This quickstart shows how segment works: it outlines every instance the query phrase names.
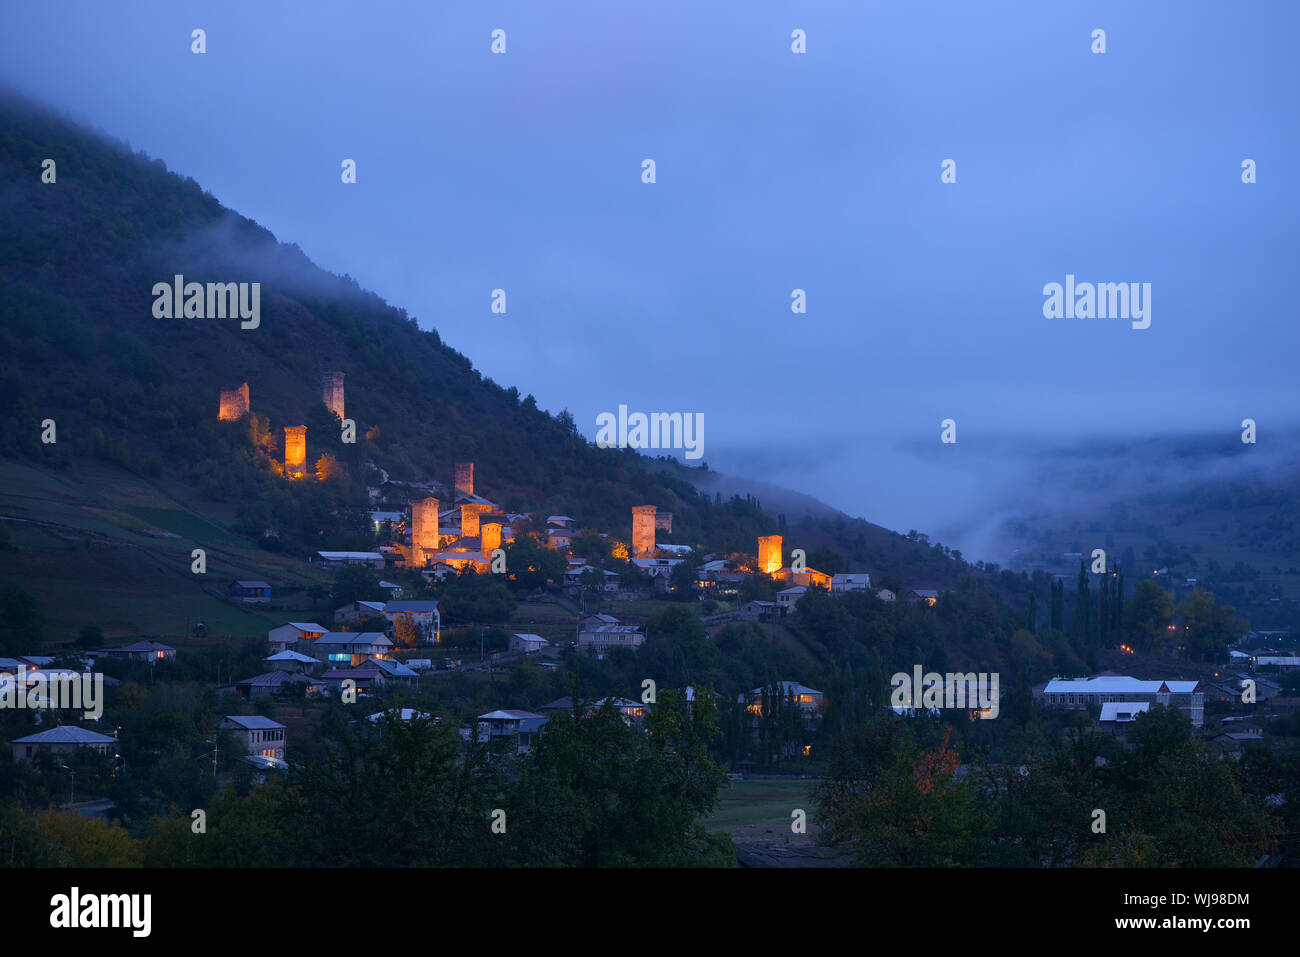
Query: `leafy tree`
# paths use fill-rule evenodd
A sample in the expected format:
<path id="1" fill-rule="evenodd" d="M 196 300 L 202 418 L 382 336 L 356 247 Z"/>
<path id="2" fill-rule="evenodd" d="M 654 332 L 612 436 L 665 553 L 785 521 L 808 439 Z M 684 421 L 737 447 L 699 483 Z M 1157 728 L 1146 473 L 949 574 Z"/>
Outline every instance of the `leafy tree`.
<path id="1" fill-rule="evenodd" d="M 8 583 L 0 591 L 0 655 L 10 657 L 23 654 L 39 653 L 43 640 L 44 630 L 44 618 L 39 614 L 34 597 L 19 585 Z"/>
<path id="2" fill-rule="evenodd" d="M 1125 635 L 1133 646 L 1145 652 L 1152 652 L 1162 647 L 1166 639 L 1168 625 L 1172 622 L 1174 608 L 1171 594 L 1149 579 L 1143 579 L 1137 585 L 1124 610 L 1124 623 Z"/>

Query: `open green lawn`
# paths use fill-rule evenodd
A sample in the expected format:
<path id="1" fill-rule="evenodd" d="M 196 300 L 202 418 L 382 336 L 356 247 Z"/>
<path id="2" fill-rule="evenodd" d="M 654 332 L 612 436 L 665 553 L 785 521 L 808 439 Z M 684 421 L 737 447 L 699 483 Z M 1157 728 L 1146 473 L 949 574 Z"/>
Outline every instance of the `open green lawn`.
<path id="1" fill-rule="evenodd" d="M 813 814 L 809 787 L 816 782 L 811 779 L 774 780 L 770 779 L 750 779 L 731 782 L 721 790 L 718 804 L 712 814 L 705 819 L 705 826 L 711 830 L 716 830 L 750 829 L 762 835 L 769 828 L 780 833 L 789 833 L 792 810 L 803 809 L 812 820 Z"/>

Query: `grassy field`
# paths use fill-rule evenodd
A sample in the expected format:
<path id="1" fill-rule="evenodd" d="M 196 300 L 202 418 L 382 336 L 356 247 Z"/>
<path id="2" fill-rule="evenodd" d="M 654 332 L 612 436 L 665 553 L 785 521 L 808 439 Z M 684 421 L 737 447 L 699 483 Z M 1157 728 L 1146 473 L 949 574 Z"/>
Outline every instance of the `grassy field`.
<path id="1" fill-rule="evenodd" d="M 72 640 L 83 626 L 98 625 L 110 639 L 147 634 L 174 638 L 199 621 L 206 624 L 209 636 L 263 637 L 268 629 L 289 620 L 309 620 L 329 612 L 310 609 L 304 590 L 313 583 L 328 584 L 331 574 L 293 557 L 265 552 L 206 517 L 199 505 L 182 503 L 164 490 L 136 476 L 100 463 L 89 463 L 74 470 L 54 471 L 9 461 L 0 462 L 1 509 L 13 548 L 0 552 L 0 580 L 16 582 L 32 594 L 46 622 L 46 643 L 53 648 Z M 228 602 L 224 589 L 235 577 L 264 579 L 272 583 L 277 598 L 269 607 Z M 191 552 L 197 547 L 206 551 L 206 575 L 191 572 Z"/>
<path id="2" fill-rule="evenodd" d="M 708 829 L 728 831 L 735 838 L 745 837 L 747 833 L 756 837 L 770 837 L 769 830 L 778 835 L 789 834 L 793 809 L 803 809 L 812 818 L 810 786 L 816 782 L 810 779 L 750 779 L 730 782 L 731 787 L 722 789 L 718 805 L 705 822 Z"/>

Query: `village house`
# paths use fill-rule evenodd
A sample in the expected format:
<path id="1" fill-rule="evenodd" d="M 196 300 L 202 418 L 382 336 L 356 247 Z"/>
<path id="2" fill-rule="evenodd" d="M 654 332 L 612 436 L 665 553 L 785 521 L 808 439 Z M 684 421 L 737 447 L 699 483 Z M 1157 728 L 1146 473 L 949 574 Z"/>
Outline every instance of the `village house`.
<path id="1" fill-rule="evenodd" d="M 775 691 L 782 699 L 782 704 L 797 706 L 804 714 L 806 720 L 813 721 L 824 712 L 826 705 L 825 693 L 792 681 L 781 681 L 776 686 Z M 761 717 L 764 707 L 764 701 L 771 689 L 759 687 L 740 697 L 739 703 L 744 704 L 750 714 Z"/>
<path id="2" fill-rule="evenodd" d="M 314 641 L 327 633 L 328 629 L 316 623 L 291 622 L 277 627 L 268 631 L 268 643 L 272 651 L 283 651 L 302 642 Z"/>
<path id="3" fill-rule="evenodd" d="M 778 592 L 776 596 L 776 601 L 782 615 L 789 615 L 794 613 L 798 602 L 809 590 L 807 586 L 797 585 Z"/>
<path id="4" fill-rule="evenodd" d="M 305 689 L 311 684 L 311 678 L 301 673 L 293 674 L 280 670 L 275 670 L 270 672 L 236 682 L 234 686 L 236 693 L 245 700 L 289 694 L 296 686 Z"/>
<path id="5" fill-rule="evenodd" d="M 753 600 L 741 607 L 738 613 L 740 619 L 746 621 L 771 622 L 779 620 L 786 613 L 786 606 L 773 601 Z"/>
<path id="6" fill-rule="evenodd" d="M 586 710 L 588 716 L 609 705 L 613 707 L 623 718 L 628 725 L 637 725 L 645 716 L 645 705 L 640 702 L 625 698 L 611 696 L 594 701 Z"/>
<path id="7" fill-rule="evenodd" d="M 327 568 L 338 568 L 350 565 L 360 565 L 376 569 L 383 569 L 388 564 L 383 553 L 376 551 L 363 552 L 341 551 L 317 551 L 310 560 Z"/>
<path id="8" fill-rule="evenodd" d="M 42 751 L 48 751 L 51 755 L 65 757 L 80 749 L 85 748 L 101 755 L 112 756 L 116 753 L 117 740 L 112 737 L 71 725 L 65 725 L 13 740 L 11 744 L 14 763 L 29 762 Z"/>
<path id="9" fill-rule="evenodd" d="M 912 589 L 907 592 L 906 597 L 909 601 L 917 602 L 932 606 L 937 603 L 939 596 L 939 591 L 931 589 Z"/>
<path id="10" fill-rule="evenodd" d="M 257 715 L 225 716 L 221 723 L 221 727 L 234 733 L 249 754 L 284 761 L 286 752 L 285 726 L 268 718 Z"/>
<path id="11" fill-rule="evenodd" d="M 356 600 L 336 609 L 333 616 L 336 624 L 348 624 L 362 619 L 382 617 L 387 603 L 381 601 L 363 600 Z"/>
<path id="12" fill-rule="evenodd" d="M 577 646 L 580 650 L 585 648 L 600 658 L 613 647 L 638 648 L 645 640 L 645 636 L 637 626 L 619 624 L 617 619 L 605 614 L 597 614 L 584 619 L 579 623 L 577 637 Z"/>
<path id="13" fill-rule="evenodd" d="M 369 657 L 359 666 L 363 668 L 376 668 L 383 674 L 386 680 L 396 681 L 409 685 L 415 683 L 419 677 L 419 673 L 404 663 L 391 658 Z"/>
<path id="14" fill-rule="evenodd" d="M 537 635 L 528 633 L 515 633 L 510 636 L 509 643 L 509 650 L 513 652 L 521 652 L 526 655 L 539 653 L 549 646 L 549 642 Z"/>
<path id="15" fill-rule="evenodd" d="M 292 674 L 314 671 L 321 664 L 316 659 L 293 650 L 284 650 L 268 656 L 265 660 L 276 669 Z"/>
<path id="16" fill-rule="evenodd" d="M 435 600 L 400 600 L 388 602 L 383 608 L 382 613 L 390 622 L 389 633 L 394 634 L 398 617 L 404 617 L 414 625 L 423 643 L 440 643 L 440 634 L 441 618 L 439 602 Z"/>
<path id="17" fill-rule="evenodd" d="M 506 709 L 494 711 L 478 716 L 477 720 L 480 726 L 480 735 L 482 735 L 482 728 L 486 727 L 488 742 L 503 742 L 507 748 L 523 755 L 530 752 L 536 739 L 549 719 L 547 716 L 526 711 Z"/>
<path id="18" fill-rule="evenodd" d="M 335 665 L 358 666 L 368 657 L 391 657 L 392 641 L 383 632 L 329 632 L 299 650 L 307 651 L 319 660 Z"/>
<path id="19" fill-rule="evenodd" d="M 1178 708 L 1186 714 L 1194 727 L 1202 727 L 1204 692 L 1199 681 L 1157 680 L 1144 681 L 1129 676 L 1105 674 L 1082 679 L 1052 678 L 1037 695 L 1045 704 L 1073 708 L 1085 708 L 1091 704 L 1103 705 L 1109 702 L 1158 704 Z"/>
<path id="20" fill-rule="evenodd" d="M 242 601 L 264 603 L 270 601 L 272 593 L 271 587 L 267 582 L 258 580 L 237 580 L 231 582 L 228 587 L 228 595 L 232 598 Z"/>
<path id="21" fill-rule="evenodd" d="M 846 573 L 832 576 L 831 585 L 831 593 L 854 592 L 865 592 L 870 590 L 870 576 L 865 573 Z"/>
<path id="22" fill-rule="evenodd" d="M 362 666 L 326 670 L 319 678 L 319 685 L 328 696 L 338 698 L 345 688 L 344 682 L 352 682 L 348 687 L 358 695 L 369 695 L 386 684 L 388 676 L 372 661 L 366 661 Z"/>
<path id="23" fill-rule="evenodd" d="M 877 590 L 876 597 L 881 601 L 887 603 L 892 603 L 896 602 L 896 593 L 889 589 L 884 588 Z"/>
<path id="24" fill-rule="evenodd" d="M 1264 739 L 1262 730 L 1258 727 L 1248 726 L 1239 726 L 1230 731 L 1218 734 L 1210 739 L 1207 745 L 1221 756 L 1239 760 L 1248 748 L 1262 745 Z"/>
<path id="25" fill-rule="evenodd" d="M 176 656 L 176 648 L 153 640 L 142 640 L 129 645 L 117 648 L 104 648 L 95 652 L 95 656 L 100 656 L 130 660 L 174 660 Z"/>
<path id="26" fill-rule="evenodd" d="M 564 573 L 563 579 L 565 587 L 574 588 L 579 588 L 583 586 L 583 575 L 589 572 L 594 573 L 601 582 L 601 590 L 608 592 L 616 592 L 619 587 L 619 577 L 617 573 L 600 569 L 585 564 L 580 566 L 568 568 Z"/>

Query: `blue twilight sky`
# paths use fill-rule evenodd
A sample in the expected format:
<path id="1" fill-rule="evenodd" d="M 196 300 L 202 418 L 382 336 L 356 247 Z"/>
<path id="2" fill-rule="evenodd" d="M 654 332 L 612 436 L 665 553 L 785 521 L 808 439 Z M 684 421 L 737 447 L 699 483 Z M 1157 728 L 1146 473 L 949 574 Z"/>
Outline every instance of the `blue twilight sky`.
<path id="1" fill-rule="evenodd" d="M 1246 415 L 1259 420 L 1262 446 L 1297 419 L 1295 279 L 1300 3 L 1279 2 L 842 2 L 367 2 L 53 2 L 9 6 L 0 40 L 0 79 L 160 158 L 331 271 L 348 274 L 438 332 L 494 380 L 533 393 L 546 409 L 570 408 L 590 438 L 602 410 L 703 412 L 709 466 L 788 485 L 887 526 L 928 528 L 959 545 L 970 512 L 985 513 L 1042 442 L 1237 430 Z M 1152 326 L 1139 332 L 1122 320 L 1044 319 L 1042 287 L 1070 273 L 1082 281 L 1152 283 Z M 957 419 L 958 446 L 939 446 L 939 421 Z M 490 291 L 506 289 L 508 315 L 490 313 Z M 340 183 L 342 159 L 357 160 L 358 184 Z M 808 314 L 791 314 L 792 289 L 807 290 Z M 1258 184 L 1241 183 L 1242 159 L 1258 162 Z M 207 54 L 190 53 L 193 28 L 206 29 Z M 791 53 L 792 29 L 807 31 L 807 54 Z M 506 30 L 507 54 L 489 52 L 494 28 Z M 641 183 L 641 161 L 655 159 L 658 183 Z M 957 183 L 940 183 L 940 163 L 956 160 Z M 1090 52 L 1095 28 L 1106 30 L 1106 54 Z"/>

